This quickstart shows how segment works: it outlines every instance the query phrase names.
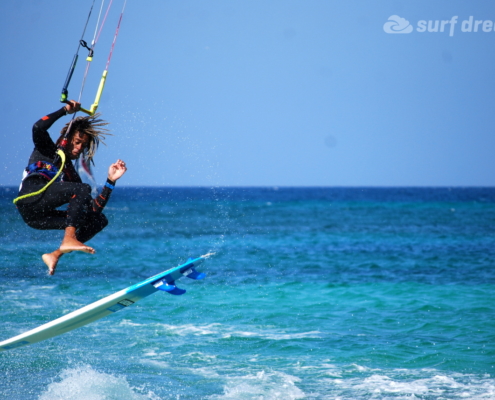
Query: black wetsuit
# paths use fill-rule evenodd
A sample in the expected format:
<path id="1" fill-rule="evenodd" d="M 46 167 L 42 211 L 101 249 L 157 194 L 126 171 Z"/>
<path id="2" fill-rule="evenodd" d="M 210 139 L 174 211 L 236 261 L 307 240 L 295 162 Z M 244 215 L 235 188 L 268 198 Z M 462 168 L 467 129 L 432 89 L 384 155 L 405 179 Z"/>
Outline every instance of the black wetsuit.
<path id="1" fill-rule="evenodd" d="M 62 230 L 68 227 L 76 227 L 76 236 L 79 241 L 86 242 L 99 232 L 109 223 L 102 211 L 110 196 L 115 182 L 108 180 L 101 193 L 96 199 L 92 199 L 90 185 L 83 183 L 72 163 L 67 156 L 62 181 L 53 183 L 41 194 L 17 201 L 17 207 L 23 219 L 30 227 L 43 230 L 58 229 Z M 56 156 L 57 147 L 49 135 L 48 130 L 57 119 L 66 115 L 65 107 L 42 118 L 33 125 L 33 140 L 35 147 L 29 159 L 29 165 L 39 161 L 52 163 Z M 19 196 L 35 192 L 43 188 L 50 180 L 44 175 L 34 171 L 23 180 L 20 191 Z M 63 204 L 68 204 L 67 210 L 58 210 Z"/>

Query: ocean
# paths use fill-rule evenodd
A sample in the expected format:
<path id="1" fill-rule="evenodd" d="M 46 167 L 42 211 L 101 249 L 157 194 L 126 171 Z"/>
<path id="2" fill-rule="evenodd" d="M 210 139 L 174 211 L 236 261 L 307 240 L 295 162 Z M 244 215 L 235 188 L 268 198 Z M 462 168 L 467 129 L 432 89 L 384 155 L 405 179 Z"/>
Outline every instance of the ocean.
<path id="1" fill-rule="evenodd" d="M 198 268 L 208 276 L 201 281 L 182 279 L 178 286 L 188 291 L 180 297 L 158 292 L 125 309 L 86 326 L 50 340 L 0 353 L 0 398 L 12 400 L 195 399 L 221 400 L 228 399 L 495 399 L 495 188 L 173 188 L 117 187 L 105 211 L 111 224 L 88 243 L 96 249 L 95 255 L 69 253 L 62 258 L 54 276 L 48 276 L 40 255 L 58 248 L 62 235 L 61 231 L 37 231 L 26 226 L 12 203 L 16 188 L 0 187 L 0 341 L 34 328 L 167 269 L 209 252 L 217 253 Z"/>

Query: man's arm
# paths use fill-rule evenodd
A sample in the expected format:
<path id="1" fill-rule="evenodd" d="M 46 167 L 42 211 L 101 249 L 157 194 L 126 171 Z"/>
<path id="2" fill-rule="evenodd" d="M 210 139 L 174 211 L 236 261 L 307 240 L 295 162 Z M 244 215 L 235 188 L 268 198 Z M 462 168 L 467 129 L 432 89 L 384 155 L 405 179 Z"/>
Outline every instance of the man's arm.
<path id="1" fill-rule="evenodd" d="M 48 157 L 54 157 L 57 149 L 57 147 L 49 135 L 48 130 L 58 119 L 65 115 L 74 113 L 79 110 L 80 104 L 71 99 L 65 106 L 58 110 L 41 118 L 33 126 L 33 142 L 36 148 L 44 155 Z"/>
<path id="2" fill-rule="evenodd" d="M 32 132 L 33 134 L 33 142 L 35 146 L 40 152 L 46 156 L 50 157 L 54 157 L 57 148 L 55 144 L 49 135 L 48 130 L 58 119 L 67 114 L 67 111 L 65 107 L 62 108 L 54 112 L 43 117 L 34 124 Z"/>
<path id="3" fill-rule="evenodd" d="M 126 172 L 127 168 L 124 162 L 120 159 L 109 167 L 107 180 L 103 189 L 99 196 L 93 200 L 93 211 L 100 213 L 102 212 L 109 199 L 112 192 L 115 186 L 116 181 Z"/>

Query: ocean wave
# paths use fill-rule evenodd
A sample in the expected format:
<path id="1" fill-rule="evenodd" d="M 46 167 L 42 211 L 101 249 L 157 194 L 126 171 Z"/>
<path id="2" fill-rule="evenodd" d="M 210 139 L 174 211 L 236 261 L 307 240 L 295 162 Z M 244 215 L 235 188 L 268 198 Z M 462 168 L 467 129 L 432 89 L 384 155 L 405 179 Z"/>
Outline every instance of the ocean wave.
<path id="1" fill-rule="evenodd" d="M 476 375 L 442 371 L 434 369 L 392 369 L 388 370 L 365 367 L 354 364 L 349 366 L 340 368 L 333 365 L 321 365 L 322 369 L 326 369 L 326 375 L 333 377 L 321 380 L 318 386 L 319 391 L 343 400 L 348 399 L 378 399 L 382 400 L 393 399 L 437 398 L 448 399 L 493 399 L 495 395 L 495 379 L 491 378 L 489 374 Z"/>
<path id="2" fill-rule="evenodd" d="M 225 339 L 236 337 L 241 338 L 254 338 L 274 340 L 316 339 L 319 338 L 323 335 L 320 331 L 296 332 L 286 332 L 283 330 L 277 330 L 272 328 L 266 329 L 262 327 L 249 327 L 248 330 L 239 330 L 232 327 L 223 325 L 218 323 L 212 323 L 214 324 L 200 325 L 187 324 L 181 325 L 175 325 L 159 324 L 169 333 L 181 336 L 185 336 L 192 335 L 196 336 L 205 335 L 210 335 Z"/>
<path id="3" fill-rule="evenodd" d="M 140 389 L 131 387 L 125 377 L 108 374 L 96 371 L 90 366 L 85 365 L 63 370 L 53 383 L 52 382 L 40 396 L 38 400 L 97 400 L 108 399 L 131 400 L 160 400 L 160 398 L 151 391 L 143 394 L 144 389 Z"/>
<path id="4" fill-rule="evenodd" d="M 223 388 L 224 394 L 209 396 L 208 399 L 215 400 L 224 400 L 233 399 L 237 400 L 248 399 L 292 400 L 305 398 L 306 396 L 304 392 L 295 385 L 301 380 L 297 377 L 288 374 L 276 371 L 261 371 L 254 374 L 241 375 L 235 376 L 228 376 L 224 378 L 226 382 Z"/>

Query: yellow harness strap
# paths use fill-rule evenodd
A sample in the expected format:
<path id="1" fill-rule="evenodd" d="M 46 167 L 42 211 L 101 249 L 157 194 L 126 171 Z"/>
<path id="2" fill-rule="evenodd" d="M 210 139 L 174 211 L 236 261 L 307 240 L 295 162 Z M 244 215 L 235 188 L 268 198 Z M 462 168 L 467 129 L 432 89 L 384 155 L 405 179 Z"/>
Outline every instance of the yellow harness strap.
<path id="1" fill-rule="evenodd" d="M 35 196 L 44 192 L 59 176 L 63 170 L 64 169 L 66 157 L 64 151 L 58 148 L 57 153 L 60 157 L 62 161 L 61 166 L 59 170 L 55 176 L 41 189 L 38 191 L 21 196 L 13 200 L 13 203 L 16 204 L 19 200 L 34 196 Z"/>

